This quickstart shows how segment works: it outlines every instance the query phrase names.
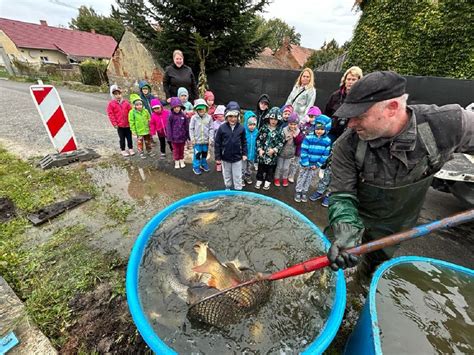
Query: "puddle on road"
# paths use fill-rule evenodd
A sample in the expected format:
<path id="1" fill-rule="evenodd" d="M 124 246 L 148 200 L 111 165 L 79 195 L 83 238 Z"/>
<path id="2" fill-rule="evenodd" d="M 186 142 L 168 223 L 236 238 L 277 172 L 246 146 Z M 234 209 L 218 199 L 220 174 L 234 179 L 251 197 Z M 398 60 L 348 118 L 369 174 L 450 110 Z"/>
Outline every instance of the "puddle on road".
<path id="1" fill-rule="evenodd" d="M 104 168 L 100 167 L 95 167 L 87 170 L 95 185 L 107 192 L 119 198 L 129 202 L 135 201 L 140 207 L 151 203 L 151 204 L 163 207 L 181 198 L 201 191 L 197 186 L 191 183 L 187 183 L 182 180 L 151 168 L 144 168 L 131 165 L 127 166 L 112 166 Z"/>

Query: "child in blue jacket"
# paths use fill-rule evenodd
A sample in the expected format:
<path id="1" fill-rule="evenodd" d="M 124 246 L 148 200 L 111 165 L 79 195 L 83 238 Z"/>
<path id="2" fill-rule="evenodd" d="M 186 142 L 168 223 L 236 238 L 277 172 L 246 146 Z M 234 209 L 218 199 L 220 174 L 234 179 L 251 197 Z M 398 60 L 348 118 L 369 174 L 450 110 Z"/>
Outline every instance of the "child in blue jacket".
<path id="1" fill-rule="evenodd" d="M 243 162 L 242 170 L 243 182 L 249 185 L 253 184 L 252 179 L 252 170 L 255 170 L 256 156 L 256 143 L 258 135 L 259 130 L 257 128 L 257 117 L 253 111 L 246 111 L 244 114 L 244 125 L 246 133 L 247 147 L 247 160 Z"/>
<path id="2" fill-rule="evenodd" d="M 311 183 L 318 169 L 325 164 L 330 154 L 332 142 L 328 135 L 331 128 L 331 118 L 325 115 L 320 115 L 316 117 L 314 131 L 305 137 L 302 144 L 301 149 L 300 163 L 301 167 L 297 180 L 296 187 L 296 191 L 294 200 L 297 202 L 307 202 L 307 193 Z"/>

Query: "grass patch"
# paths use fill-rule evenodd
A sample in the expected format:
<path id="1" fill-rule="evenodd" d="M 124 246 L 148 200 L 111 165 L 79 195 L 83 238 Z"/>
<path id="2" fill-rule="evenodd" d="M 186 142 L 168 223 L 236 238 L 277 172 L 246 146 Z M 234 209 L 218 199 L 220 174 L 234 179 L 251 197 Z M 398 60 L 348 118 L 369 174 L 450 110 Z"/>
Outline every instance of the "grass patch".
<path id="1" fill-rule="evenodd" d="M 99 283 L 108 280 L 112 283 L 115 295 L 125 295 L 124 271 L 124 261 L 112 254 L 104 254 L 88 245 L 87 241 L 91 234 L 86 225 L 80 223 L 58 229 L 43 243 L 32 247 L 29 236 L 31 224 L 21 216 L 1 225 L 0 234 L 0 273 L 25 303 L 27 312 L 56 347 L 60 347 L 68 337 L 66 329 L 74 317 L 68 305 L 75 295 L 92 289 Z M 29 212 L 74 195 L 79 191 L 85 191 L 93 194 L 97 193 L 87 173 L 82 168 L 58 168 L 44 171 L 16 158 L 0 147 L 0 195 L 9 197 L 22 212 Z M 130 208 L 122 205 L 117 199 L 112 205 L 110 214 L 120 220 L 126 218 Z"/>
<path id="2" fill-rule="evenodd" d="M 129 203 L 125 201 L 120 200 L 116 197 L 112 197 L 106 202 L 105 209 L 105 213 L 108 217 L 117 222 L 121 224 L 126 222 L 128 216 L 134 210 L 134 206 Z"/>

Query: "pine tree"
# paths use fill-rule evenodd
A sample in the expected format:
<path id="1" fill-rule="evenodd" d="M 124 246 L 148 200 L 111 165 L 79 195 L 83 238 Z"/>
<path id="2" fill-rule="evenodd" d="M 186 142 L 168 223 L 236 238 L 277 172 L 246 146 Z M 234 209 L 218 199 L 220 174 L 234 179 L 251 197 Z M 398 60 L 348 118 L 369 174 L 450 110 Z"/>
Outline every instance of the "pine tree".
<path id="1" fill-rule="evenodd" d="M 180 49 L 184 54 L 186 64 L 192 67 L 195 72 L 199 72 L 200 60 L 196 52 L 196 48 L 204 44 L 205 50 L 201 52 L 204 56 L 206 70 L 210 71 L 229 66 L 244 65 L 256 57 L 263 49 L 267 40 L 268 33 L 257 34 L 258 23 L 257 15 L 270 0 L 204 0 L 200 1 L 178 0 L 148 0 L 149 7 L 141 0 L 132 1 L 118 0 L 118 7 L 115 11 L 119 13 L 122 20 L 141 40 L 163 67 L 172 63 L 172 52 L 176 49 Z M 197 41 L 197 37 L 202 41 L 201 45 Z"/>
<path id="2" fill-rule="evenodd" d="M 119 42 L 124 31 L 124 27 L 118 19 L 114 17 L 109 17 L 98 15 L 92 7 L 80 6 L 78 16 L 72 19 L 69 25 L 70 28 L 82 31 L 91 32 L 93 29 L 96 33 L 100 34 L 112 36 L 118 42 Z"/>

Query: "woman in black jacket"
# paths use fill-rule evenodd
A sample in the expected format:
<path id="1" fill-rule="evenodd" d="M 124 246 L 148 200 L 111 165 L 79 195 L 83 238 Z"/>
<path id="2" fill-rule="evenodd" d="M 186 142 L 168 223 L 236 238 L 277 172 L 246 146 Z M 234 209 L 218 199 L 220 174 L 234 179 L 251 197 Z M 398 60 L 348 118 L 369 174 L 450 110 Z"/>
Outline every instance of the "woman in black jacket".
<path id="1" fill-rule="evenodd" d="M 173 53 L 173 64 L 167 67 L 164 74 L 163 86 L 166 96 L 167 102 L 170 102 L 170 97 L 177 97 L 178 88 L 183 87 L 187 89 L 190 96 L 189 100 L 192 104 L 198 97 L 198 92 L 195 77 L 190 67 L 184 64 L 184 57 L 182 51 L 176 49 Z"/>

